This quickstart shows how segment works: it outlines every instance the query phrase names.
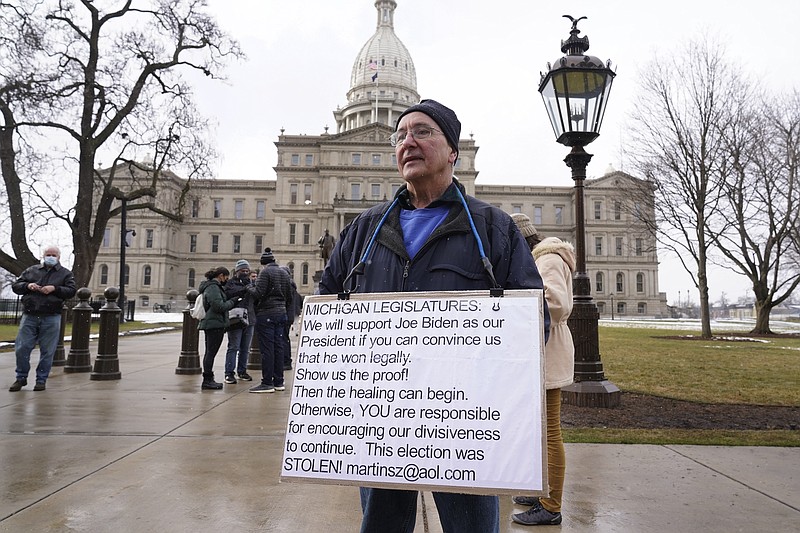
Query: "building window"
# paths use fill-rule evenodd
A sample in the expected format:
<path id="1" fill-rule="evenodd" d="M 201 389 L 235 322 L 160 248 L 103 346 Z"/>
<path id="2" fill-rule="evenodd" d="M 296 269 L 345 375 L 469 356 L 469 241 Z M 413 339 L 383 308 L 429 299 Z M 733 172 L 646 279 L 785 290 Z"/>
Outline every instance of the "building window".
<path id="1" fill-rule="evenodd" d="M 234 214 L 235 218 L 239 220 L 243 218 L 244 205 L 244 201 L 242 200 L 235 200 L 234 205 Z"/>
<path id="2" fill-rule="evenodd" d="M 200 203 L 199 199 L 194 199 L 192 200 L 191 213 L 191 217 L 194 218 L 198 218 L 199 216 L 200 207 Z"/>
<path id="3" fill-rule="evenodd" d="M 358 183 L 351 183 L 351 191 L 350 198 L 353 200 L 357 200 L 361 199 L 361 185 Z"/>
<path id="4" fill-rule="evenodd" d="M 616 292 L 621 293 L 623 292 L 624 288 L 624 277 L 622 273 L 617 273 L 616 276 Z"/>
<path id="5" fill-rule="evenodd" d="M 211 252 L 214 253 L 218 253 L 219 249 L 219 235 L 212 235 L 211 238 Z"/>
<path id="6" fill-rule="evenodd" d="M 599 201 L 595 201 L 594 204 L 594 219 L 596 220 L 600 220 L 601 218 L 601 202 Z"/>
<path id="7" fill-rule="evenodd" d="M 296 166 L 299 165 L 299 154 L 292 154 L 291 157 L 291 164 L 292 166 Z"/>
<path id="8" fill-rule="evenodd" d="M 195 270 L 191 268 L 188 271 L 187 281 L 188 287 L 192 288 L 195 287 Z"/>
<path id="9" fill-rule="evenodd" d="M 303 244 L 306 245 L 310 244 L 310 224 L 303 224 Z"/>
<path id="10" fill-rule="evenodd" d="M 130 265 L 126 264 L 125 266 L 124 273 L 124 282 L 125 286 L 130 285 Z"/>
<path id="11" fill-rule="evenodd" d="M 598 272 L 596 273 L 595 284 L 595 288 L 596 292 L 603 292 L 603 274 L 602 272 Z"/>
<path id="12" fill-rule="evenodd" d="M 605 314 L 605 303 L 603 302 L 599 302 L 596 304 L 598 312 L 601 315 Z"/>
<path id="13" fill-rule="evenodd" d="M 391 157 L 391 162 L 392 166 L 397 166 L 397 159 L 396 154 L 392 154 Z"/>
<path id="14" fill-rule="evenodd" d="M 556 206 L 555 209 L 555 222 L 558 226 L 563 224 L 563 207 L 561 206 Z"/>
<path id="15" fill-rule="evenodd" d="M 647 314 L 646 313 L 646 303 L 640 301 L 637 305 L 637 313 L 641 315 Z"/>
<path id="16" fill-rule="evenodd" d="M 146 248 L 153 248 L 154 234 L 154 230 L 152 229 L 146 229 Z"/>
<path id="17" fill-rule="evenodd" d="M 642 256 L 643 254 L 643 239 L 641 238 L 636 238 L 635 243 L 635 252 L 636 256 Z"/>
<path id="18" fill-rule="evenodd" d="M 260 220 L 265 218 L 265 211 L 266 201 L 262 200 L 258 200 L 256 203 L 256 219 Z"/>
<path id="19" fill-rule="evenodd" d="M 302 285 L 308 285 L 309 279 L 309 268 L 308 263 L 304 263 L 302 264 L 301 273 L 302 277 L 301 282 Z"/>
<path id="20" fill-rule="evenodd" d="M 372 154 L 372 165 L 377 165 L 375 166 L 381 165 L 381 154 Z"/>
<path id="21" fill-rule="evenodd" d="M 100 271 L 100 284 L 103 285 L 107 285 L 108 283 L 108 275 L 109 271 L 108 266 L 104 264 L 104 265 L 101 266 Z"/>
<path id="22" fill-rule="evenodd" d="M 293 205 L 298 203 L 298 185 L 296 184 L 290 184 L 290 204 L 294 204 Z"/>
<path id="23" fill-rule="evenodd" d="M 213 200 L 213 218 L 221 218 L 221 205 L 222 201 L 218 199 L 214 199 L 216 200 Z"/>
<path id="24" fill-rule="evenodd" d="M 622 206 L 621 201 L 617 200 L 614 203 L 614 219 L 617 220 L 621 220 L 621 214 Z"/>
<path id="25" fill-rule="evenodd" d="M 392 184 L 391 187 L 392 198 L 394 198 L 399 190 L 399 189 L 401 185 L 399 184 Z"/>
<path id="26" fill-rule="evenodd" d="M 644 274 L 642 273 L 637 273 L 636 278 L 636 290 L 639 294 L 644 292 Z"/>
<path id="27" fill-rule="evenodd" d="M 603 255 L 603 238 L 601 237 L 595 237 L 595 255 L 599 256 Z"/>
<path id="28" fill-rule="evenodd" d="M 361 165 L 361 153 L 352 153 L 352 164 L 355 165 Z"/>
<path id="29" fill-rule="evenodd" d="M 619 256 L 623 255 L 623 238 L 621 237 L 616 237 L 615 240 L 615 255 Z"/>
<path id="30" fill-rule="evenodd" d="M 289 244 L 296 244 L 296 224 L 290 222 L 289 227 Z"/>
<path id="31" fill-rule="evenodd" d="M 643 219 L 643 215 L 642 204 L 639 202 L 635 202 L 634 205 L 634 216 L 637 220 L 641 220 Z"/>
<path id="32" fill-rule="evenodd" d="M 522 206 L 518 204 L 516 205 L 512 205 L 512 213 L 522 213 Z"/>
<path id="33" fill-rule="evenodd" d="M 241 235 L 233 235 L 233 240 L 232 253 L 236 254 L 240 254 L 241 252 Z"/>
<path id="34" fill-rule="evenodd" d="M 148 286 L 151 284 L 151 274 L 152 270 L 150 266 L 149 265 L 145 265 L 143 269 L 143 285 Z"/>
<path id="35" fill-rule="evenodd" d="M 542 223 L 542 207 L 540 206 L 535 206 L 534 209 L 534 219 L 533 221 L 534 225 L 541 225 Z"/>
<path id="36" fill-rule="evenodd" d="M 149 296 L 141 296 L 140 301 L 141 308 L 142 307 L 148 307 L 150 306 L 149 302 L 150 302 Z"/>
<path id="37" fill-rule="evenodd" d="M 306 154 L 305 157 L 305 165 L 308 166 L 312 166 L 313 164 L 313 155 L 309 154 Z"/>
<path id="38" fill-rule="evenodd" d="M 108 248 L 110 245 L 111 229 L 109 228 L 105 228 L 103 236 L 102 245 L 103 248 Z"/>
<path id="39" fill-rule="evenodd" d="M 617 305 L 617 314 L 620 315 L 624 315 L 626 312 L 626 306 L 624 302 L 618 302 Z"/>
<path id="40" fill-rule="evenodd" d="M 263 236 L 259 235 L 256 235 L 254 241 L 255 245 L 254 246 L 254 253 L 256 254 L 260 254 L 262 253 L 263 245 Z"/>
<path id="41" fill-rule="evenodd" d="M 295 267 L 293 262 L 290 262 L 286 265 L 290 272 L 290 276 L 293 280 L 294 279 L 294 275 Z"/>
<path id="42" fill-rule="evenodd" d="M 197 250 L 197 236 L 198 235 L 194 234 L 189 236 L 190 241 L 189 252 L 194 254 Z"/>
<path id="43" fill-rule="evenodd" d="M 310 203 L 312 199 L 312 184 L 305 184 L 304 187 L 304 201 L 308 203 Z"/>
<path id="44" fill-rule="evenodd" d="M 379 199 L 380 197 L 380 191 L 381 187 L 380 184 L 371 184 L 371 195 L 372 199 Z"/>

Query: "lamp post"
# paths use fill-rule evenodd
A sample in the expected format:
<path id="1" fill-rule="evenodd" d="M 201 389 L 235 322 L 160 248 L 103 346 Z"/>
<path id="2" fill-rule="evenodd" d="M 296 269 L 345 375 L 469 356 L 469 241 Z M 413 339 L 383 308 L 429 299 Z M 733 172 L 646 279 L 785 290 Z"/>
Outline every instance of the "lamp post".
<path id="1" fill-rule="evenodd" d="M 613 407 L 619 405 L 621 394 L 617 386 L 605 379 L 599 351 L 598 330 L 599 313 L 591 296 L 590 281 L 586 268 L 584 200 L 584 181 L 586 177 L 586 168 L 592 157 L 583 148 L 598 137 L 615 73 L 610 69 L 610 61 L 605 64 L 599 59 L 585 54 L 589 47 L 588 37 L 578 37 L 577 23 L 586 17 L 575 18 L 563 15 L 572 21 L 570 37 L 562 42 L 561 51 L 566 54 L 553 65 L 548 64 L 548 71 L 542 74 L 539 89 L 558 143 L 572 148 L 564 160 L 571 171 L 574 185 L 576 251 L 577 261 L 573 292 L 573 309 L 569 323 L 575 347 L 575 364 L 574 383 L 562 389 L 562 398 L 565 403 L 580 406 Z"/>

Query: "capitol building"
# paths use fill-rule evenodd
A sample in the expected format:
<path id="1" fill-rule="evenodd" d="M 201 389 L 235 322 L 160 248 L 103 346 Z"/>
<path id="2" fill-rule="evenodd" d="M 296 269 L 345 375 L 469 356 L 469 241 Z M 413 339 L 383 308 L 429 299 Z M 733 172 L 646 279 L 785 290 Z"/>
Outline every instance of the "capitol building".
<path id="1" fill-rule="evenodd" d="M 402 183 L 389 137 L 399 114 L 420 100 L 412 55 L 395 33 L 394 14 L 397 5 L 394 0 L 376 0 L 377 26 L 354 59 L 345 103 L 333 111 L 335 130 L 319 134 L 287 135 L 282 129 L 276 141 L 275 180 L 193 179 L 183 206 L 178 201 L 187 179 L 166 171 L 155 203 L 166 211 L 183 210 L 180 223 L 145 210 L 128 211 L 127 228 L 137 233 L 125 253 L 125 295 L 140 311 L 152 310 L 154 305 L 170 303 L 173 309 L 186 306 L 186 291 L 198 287 L 206 271 L 221 264 L 231 269 L 237 260 L 244 258 L 256 269 L 263 248 L 271 247 L 278 262 L 290 268 L 301 294 L 312 295 L 324 265 L 317 242 L 327 229 L 336 239 L 343 228 L 364 209 L 392 198 Z M 632 213 L 644 206 L 630 205 L 631 199 L 623 193 L 638 179 L 609 167 L 602 177 L 585 181 L 586 264 L 593 296 L 602 317 L 667 317 L 666 295 L 658 290 L 658 260 L 655 240 Z M 483 185 L 475 182 L 478 176 L 477 145 L 471 136 L 459 140 L 459 155 L 454 172 L 468 193 L 509 213 L 520 212 L 528 215 L 540 233 L 575 243 L 574 190 L 571 186 Z M 117 217 L 107 227 L 89 287 L 97 298 L 106 287 L 120 285 L 120 221 Z M 116 179 L 123 191 L 126 184 Z"/>

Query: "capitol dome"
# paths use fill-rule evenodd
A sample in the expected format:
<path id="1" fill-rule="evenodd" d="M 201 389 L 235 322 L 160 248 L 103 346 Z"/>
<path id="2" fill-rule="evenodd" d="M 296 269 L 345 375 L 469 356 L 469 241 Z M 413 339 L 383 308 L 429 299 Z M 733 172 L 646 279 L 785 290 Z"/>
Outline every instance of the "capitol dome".
<path id="1" fill-rule="evenodd" d="M 375 122 L 393 126 L 397 116 L 410 106 L 419 101 L 414 63 L 407 49 L 394 32 L 394 14 L 397 4 L 394 0 L 376 0 L 375 5 L 377 12 L 377 26 L 375 32 L 362 47 L 353 64 L 349 89 L 347 95 L 347 105 L 334 113 L 339 133 Z"/>

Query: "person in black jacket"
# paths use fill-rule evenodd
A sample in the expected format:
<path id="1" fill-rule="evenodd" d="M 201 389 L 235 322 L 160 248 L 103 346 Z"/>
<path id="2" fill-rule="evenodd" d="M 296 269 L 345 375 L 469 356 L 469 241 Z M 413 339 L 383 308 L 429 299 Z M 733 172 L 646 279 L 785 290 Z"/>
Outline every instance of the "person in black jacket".
<path id="1" fill-rule="evenodd" d="M 225 375 L 224 380 L 226 384 L 236 384 L 237 382 L 234 372 L 236 371 L 240 380 L 245 381 L 252 381 L 252 377 L 247 372 L 247 362 L 251 343 L 255 328 L 255 313 L 254 298 L 247 289 L 252 285 L 248 260 L 241 259 L 235 264 L 233 276 L 229 278 L 224 287 L 226 298 L 243 298 L 235 307 L 246 310 L 247 324 L 242 321 L 236 324 L 229 324 L 227 331 L 228 343 L 225 362 Z"/>
<path id="2" fill-rule="evenodd" d="M 40 359 L 36 369 L 36 382 L 33 391 L 45 391 L 61 329 L 61 318 L 63 302 L 76 294 L 76 288 L 73 273 L 60 264 L 60 249 L 54 246 L 50 246 L 44 250 L 43 263 L 28 267 L 12 285 L 13 292 L 22 296 L 23 312 L 15 344 L 16 360 L 16 379 L 9 389 L 12 393 L 27 385 L 27 379 L 30 369 L 30 354 L 38 342 L 40 351 Z"/>
<path id="3" fill-rule="evenodd" d="M 320 295 L 356 291 L 360 293 L 457 290 L 483 290 L 496 287 L 507 289 L 542 289 L 543 285 L 527 245 L 512 219 L 501 210 L 467 195 L 453 175 L 453 168 L 458 155 L 458 145 L 461 125 L 453 111 L 434 100 L 424 100 L 401 113 L 390 141 L 395 148 L 398 169 L 405 182 L 393 200 L 360 213 L 342 232 L 325 267 L 319 286 Z M 361 488 L 362 522 L 361 533 L 383 533 L 387 531 L 412 531 L 416 517 L 417 491 L 379 488 Z M 499 501 L 497 496 L 433 492 L 443 531 L 494 533 L 499 532 Z M 545 307 L 544 328 L 547 336 L 549 316 Z"/>
<path id="4" fill-rule="evenodd" d="M 266 248 L 260 261 L 263 266 L 254 286 L 248 289 L 257 299 L 256 314 L 256 332 L 258 336 L 262 367 L 262 379 L 260 384 L 250 389 L 251 393 L 271 393 L 285 390 L 283 371 L 284 367 L 283 357 L 285 340 L 284 336 L 287 319 L 287 309 L 292 305 L 293 297 L 289 275 L 275 262 L 275 258 L 270 248 Z"/>

